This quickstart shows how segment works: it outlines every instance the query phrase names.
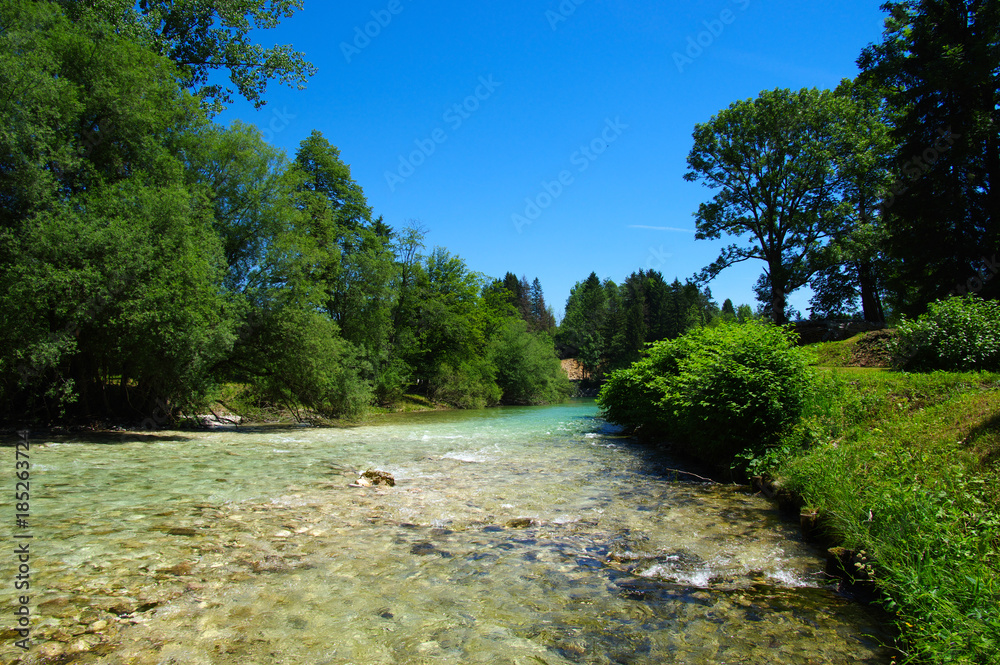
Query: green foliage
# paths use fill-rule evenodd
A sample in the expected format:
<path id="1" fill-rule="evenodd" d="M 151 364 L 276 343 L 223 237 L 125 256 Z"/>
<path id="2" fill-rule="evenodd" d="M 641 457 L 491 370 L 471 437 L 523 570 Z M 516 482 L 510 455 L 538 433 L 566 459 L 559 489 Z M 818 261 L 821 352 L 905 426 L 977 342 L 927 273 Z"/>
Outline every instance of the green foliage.
<path id="1" fill-rule="evenodd" d="M 1000 4 L 979 0 L 973 2 L 892 0 L 882 6 L 888 14 L 882 42 L 866 48 L 859 60 L 860 79 L 884 96 L 893 121 L 892 182 L 885 187 L 881 218 L 885 233 L 883 250 L 891 259 L 889 278 L 898 311 L 911 316 L 921 313 L 927 303 L 973 288 L 982 288 L 985 296 L 996 299 L 1000 283 L 994 280 L 984 286 L 979 272 L 998 246 L 997 212 L 1000 208 L 1000 161 L 997 157 L 1000 146 L 1000 48 Z"/>
<path id="2" fill-rule="evenodd" d="M 567 356 L 577 358 L 582 364 L 587 372 L 593 374 L 599 369 L 605 350 L 605 327 L 608 314 L 608 294 L 618 288 L 611 282 L 602 283 L 593 271 L 588 278 L 574 286 L 567 301 L 565 315 L 559 333 L 559 342 Z"/>
<path id="3" fill-rule="evenodd" d="M 572 393 L 573 388 L 554 353 L 554 347 L 549 337 L 530 333 L 524 320 L 508 318 L 491 343 L 489 353 L 490 360 L 497 370 L 496 381 L 502 391 L 502 403 L 527 405 L 560 402 Z"/>
<path id="4" fill-rule="evenodd" d="M 232 347 L 233 333 L 221 287 L 223 262 L 218 239 L 213 233 L 203 191 L 186 186 L 183 163 L 173 154 L 173 138 L 202 122 L 194 100 L 177 88 L 171 63 L 114 32 L 90 15 L 74 25 L 51 3 L 0 3 L 0 72 L 4 89 L 20 92 L 0 98 L 0 141 L 3 145 L 0 191 L 5 203 L 0 224 L 0 325 L 4 342 L 0 365 L 3 405 L 31 418 L 54 418 L 70 408 L 83 416 L 111 410 L 137 417 L 162 402 L 175 406 L 196 403 L 212 385 L 212 369 Z"/>
<path id="5" fill-rule="evenodd" d="M 460 259 L 439 248 L 423 257 L 422 231 L 414 226 L 398 234 L 373 213 L 338 149 L 316 131 L 301 142 L 293 161 L 264 141 L 261 131 L 237 122 L 227 128 L 212 123 L 204 109 L 217 109 L 232 92 L 208 83 L 212 71 L 227 67 L 239 93 L 258 104 L 269 78 L 300 82 L 310 67 L 287 47 L 261 48 L 248 39 L 250 28 L 271 28 L 300 5 L 296 0 L 175 2 L 0 1 L 0 88 L 0 103 L 0 418 L 33 421 L 112 418 L 137 423 L 158 407 L 175 414 L 200 408 L 226 384 L 240 386 L 238 395 L 255 413 L 308 409 L 327 417 L 359 416 L 375 401 L 387 406 L 411 390 L 455 406 L 476 407 L 500 402 L 537 403 L 561 399 L 567 388 L 547 334 L 554 324 L 538 282 L 517 284 L 532 333 L 514 325 L 518 314 Z"/>
<path id="6" fill-rule="evenodd" d="M 213 208 L 213 228 L 221 240 L 227 265 L 226 290 L 252 297 L 254 293 L 267 288 L 274 266 L 271 242 L 285 231 L 292 218 L 285 172 L 288 167 L 287 159 L 283 152 L 267 144 L 256 127 L 236 121 L 229 128 L 210 124 L 182 136 L 177 140 L 179 152 L 187 163 L 186 176 L 191 185 L 204 187 Z"/>
<path id="7" fill-rule="evenodd" d="M 454 362 L 448 358 L 433 367 L 433 371 L 428 380 L 427 394 L 434 400 L 462 409 L 476 409 L 499 404 L 503 393 L 495 380 L 495 368 L 484 359 L 474 357 Z"/>
<path id="8" fill-rule="evenodd" d="M 629 368 L 614 372 L 597 398 L 608 420 L 651 434 L 667 436 L 685 452 L 715 464 L 727 466 L 742 452 L 759 453 L 778 443 L 780 436 L 796 423 L 810 394 L 813 375 L 807 366 L 808 354 L 796 347 L 787 331 L 770 325 L 753 323 L 742 325 L 724 324 L 716 327 L 696 329 L 676 339 L 652 344 L 646 357 Z"/>
<path id="9" fill-rule="evenodd" d="M 372 400 L 371 386 L 362 377 L 365 367 L 358 350 L 340 336 L 337 326 L 319 313 L 290 309 L 273 313 L 258 331 L 258 345 L 259 351 L 254 368 L 256 390 L 268 401 L 295 409 L 305 406 L 327 417 L 356 417 L 364 414 Z"/>
<path id="10" fill-rule="evenodd" d="M 610 371 L 626 367 L 640 358 L 646 343 L 677 337 L 692 327 L 712 324 L 719 316 L 719 307 L 712 301 L 711 290 L 702 290 L 690 280 L 683 284 L 677 279 L 668 285 L 658 271 L 640 271 L 632 274 L 619 286 L 609 279 L 602 284 L 594 273 L 586 280 L 575 285 L 567 301 L 566 314 L 555 338 L 561 356 L 577 358 L 591 376 L 597 378 Z"/>
<path id="11" fill-rule="evenodd" d="M 859 301 L 864 320 L 881 323 L 885 321 L 883 305 L 887 267 L 887 258 L 883 249 L 885 231 L 878 211 L 884 191 L 891 177 L 889 159 L 893 147 L 885 102 L 876 91 L 854 81 L 844 80 L 835 91 L 838 101 L 834 127 L 832 160 L 835 165 L 844 204 L 840 209 L 845 221 L 833 234 L 828 244 L 820 254 L 822 265 L 809 284 L 814 292 L 809 305 L 813 315 L 825 318 L 849 318 L 857 313 Z"/>
<path id="12" fill-rule="evenodd" d="M 497 280 L 487 288 L 491 291 L 496 292 L 528 325 L 530 331 L 552 332 L 555 327 L 555 319 L 551 309 L 546 303 L 540 282 L 537 277 L 529 284 L 526 277 L 519 279 L 512 273 L 508 272 L 502 280 Z"/>
<path id="13" fill-rule="evenodd" d="M 224 105 L 231 102 L 234 90 L 209 81 L 215 70 L 227 70 L 236 92 L 259 108 L 265 104 L 263 96 L 269 82 L 275 79 L 301 89 L 316 69 L 289 45 L 277 45 L 267 48 L 253 42 L 249 34 L 277 27 L 282 18 L 288 18 L 303 7 L 301 0 L 143 0 L 137 3 L 120 0 L 59 0 L 76 22 L 93 15 L 112 25 L 116 31 L 144 44 L 153 52 L 174 62 L 180 74 L 179 82 L 205 101 L 206 107 L 215 112 L 223 110 Z"/>
<path id="14" fill-rule="evenodd" d="M 905 321 L 898 326 L 898 340 L 893 346 L 894 362 L 901 367 L 914 370 L 1000 370 L 1000 302 L 985 301 L 973 294 L 932 303 L 925 314 L 915 320 Z"/>
<path id="15" fill-rule="evenodd" d="M 816 352 L 816 365 L 824 367 L 845 367 L 849 365 L 852 355 L 853 347 L 856 342 L 855 337 L 850 340 L 823 342 L 812 346 L 811 349 Z"/>
<path id="16" fill-rule="evenodd" d="M 786 323 L 786 296 L 805 284 L 823 263 L 820 251 L 825 239 L 834 234 L 843 223 L 842 202 L 836 197 L 838 176 L 834 160 L 838 135 L 835 124 L 844 99 L 829 91 L 806 89 L 796 92 L 781 89 L 761 92 L 758 98 L 735 102 L 705 123 L 696 125 L 686 181 L 700 181 L 719 192 L 696 212 L 697 239 L 718 239 L 725 235 L 751 238 L 750 244 L 743 242 L 726 247 L 716 261 L 704 270 L 702 276 L 709 280 L 731 265 L 751 258 L 766 263 L 766 302 L 775 324 Z"/>

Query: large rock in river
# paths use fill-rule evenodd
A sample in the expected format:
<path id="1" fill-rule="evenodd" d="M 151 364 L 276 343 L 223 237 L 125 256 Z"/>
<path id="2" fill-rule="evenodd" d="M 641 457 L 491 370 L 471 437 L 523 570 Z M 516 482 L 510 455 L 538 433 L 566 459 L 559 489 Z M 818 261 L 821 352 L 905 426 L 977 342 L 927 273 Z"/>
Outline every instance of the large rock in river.
<path id="1" fill-rule="evenodd" d="M 352 486 L 362 487 L 381 486 L 379 485 L 391 486 L 395 486 L 395 480 L 393 476 L 387 472 L 374 470 L 369 470 L 362 473 L 357 481 Z"/>

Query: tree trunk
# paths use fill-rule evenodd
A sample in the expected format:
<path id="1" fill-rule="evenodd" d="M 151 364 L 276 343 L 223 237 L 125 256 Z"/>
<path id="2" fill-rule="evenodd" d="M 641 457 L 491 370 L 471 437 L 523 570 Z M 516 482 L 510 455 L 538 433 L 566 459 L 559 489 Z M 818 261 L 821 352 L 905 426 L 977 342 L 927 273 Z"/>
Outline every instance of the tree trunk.
<path id="1" fill-rule="evenodd" d="M 871 263 L 867 261 L 862 261 L 857 264 L 864 320 L 869 323 L 884 324 L 885 320 L 883 307 L 877 288 L 877 280 Z"/>
<path id="2" fill-rule="evenodd" d="M 784 289 L 776 285 L 772 280 L 771 289 L 771 298 L 772 318 L 775 325 L 785 325 L 788 321 L 786 315 L 786 301 Z"/>

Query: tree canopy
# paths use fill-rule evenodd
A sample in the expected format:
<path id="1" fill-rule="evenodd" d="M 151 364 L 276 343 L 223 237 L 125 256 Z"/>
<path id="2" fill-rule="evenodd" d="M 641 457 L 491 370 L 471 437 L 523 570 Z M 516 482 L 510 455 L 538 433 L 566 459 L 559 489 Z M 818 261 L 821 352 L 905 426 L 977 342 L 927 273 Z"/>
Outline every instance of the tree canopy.
<path id="1" fill-rule="evenodd" d="M 888 13 L 883 41 L 866 49 L 860 57 L 861 81 L 883 95 L 889 110 L 896 149 L 891 153 L 894 177 L 884 193 L 885 250 L 893 263 L 889 278 L 898 309 L 909 314 L 920 313 L 931 300 L 968 290 L 970 281 L 991 298 L 999 293 L 996 283 L 984 284 L 986 264 L 1000 247 L 1000 65 L 1000 6 L 994 1 L 923 1 L 889 2 L 882 6 Z"/>
<path id="2" fill-rule="evenodd" d="M 757 99 L 735 102 L 706 123 L 695 126 L 694 145 L 688 157 L 689 171 L 684 177 L 691 182 L 701 180 L 718 193 L 696 213 L 697 239 L 719 239 L 723 234 L 744 240 L 726 247 L 715 262 L 704 270 L 703 279 L 710 279 L 731 265 L 751 259 L 763 261 L 769 309 L 775 323 L 785 323 L 787 295 L 807 283 L 823 265 L 822 250 L 843 224 L 840 209 L 838 176 L 833 159 L 837 135 L 835 125 L 841 100 L 831 92 L 807 89 L 796 92 L 785 90 L 763 91 Z"/>
<path id="3" fill-rule="evenodd" d="M 656 270 L 640 271 L 628 276 L 620 286 L 611 280 L 602 281 L 594 272 L 574 286 L 567 301 L 565 314 L 555 338 L 560 355 L 577 359 L 592 378 L 598 378 L 612 370 L 627 366 L 640 358 L 649 343 L 678 337 L 691 328 L 714 325 L 719 321 L 720 311 L 708 289 L 703 290 L 690 281 L 683 284 L 677 279 L 668 284 Z"/>
<path id="4" fill-rule="evenodd" d="M 190 413 L 239 385 L 244 403 L 299 411 L 304 408 L 328 417 L 354 416 L 377 404 L 389 405 L 409 390 L 461 407 L 560 400 L 571 391 L 551 342 L 552 318 L 537 280 L 523 289 L 523 313 L 490 292 L 488 280 L 441 247 L 424 254 L 422 229 L 415 225 L 397 232 L 374 214 L 338 149 L 317 131 L 306 137 L 291 158 L 267 143 L 257 128 L 236 122 L 226 128 L 211 121 L 212 104 L 223 102 L 229 92 L 205 83 L 213 70 L 228 68 L 239 93 L 260 103 L 267 81 L 305 71 L 303 62 L 281 47 L 267 51 L 249 42 L 250 26 L 271 27 L 299 5 L 295 2 L 0 2 L 0 148 L 0 398 L 0 418 L 27 421 L 107 419 L 148 422 L 150 414 Z"/>
<path id="5" fill-rule="evenodd" d="M 806 284 L 814 290 L 811 308 L 815 317 L 861 316 L 871 323 L 922 312 L 933 300 L 970 291 L 995 299 L 1000 293 L 995 256 L 1000 242 L 997 219 L 1000 197 L 995 185 L 1000 172 L 1000 9 L 994 1 L 907 0 L 882 5 L 888 15 L 883 41 L 866 48 L 857 62 L 863 71 L 856 81 L 844 81 L 836 90 L 764 91 L 755 99 L 736 102 L 695 128 L 686 177 L 718 192 L 696 212 L 698 239 L 738 238 L 698 278 L 707 281 L 736 262 L 758 259 L 766 266 L 755 288 L 766 312 L 777 324 L 787 321 L 786 296 Z"/>
<path id="6" fill-rule="evenodd" d="M 141 0 L 137 3 L 129 0 L 60 0 L 68 15 L 78 22 L 96 16 L 117 32 L 134 40 L 153 52 L 176 63 L 178 82 L 202 100 L 211 112 L 221 111 L 238 94 L 259 108 L 266 103 L 264 95 L 271 80 L 303 89 L 308 78 L 317 70 L 289 45 L 262 46 L 251 39 L 252 32 L 276 28 L 283 18 L 289 18 L 302 7 L 302 0 Z M 219 70 L 225 70 L 234 89 L 213 81 L 212 73 Z"/>

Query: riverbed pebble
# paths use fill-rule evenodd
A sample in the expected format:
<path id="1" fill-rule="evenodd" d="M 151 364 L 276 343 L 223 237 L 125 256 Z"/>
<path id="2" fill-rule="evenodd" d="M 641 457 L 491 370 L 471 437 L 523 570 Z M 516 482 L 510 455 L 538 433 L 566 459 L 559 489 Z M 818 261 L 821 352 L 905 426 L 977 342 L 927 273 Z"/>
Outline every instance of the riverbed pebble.
<path id="1" fill-rule="evenodd" d="M 65 654 L 66 650 L 65 646 L 58 642 L 46 642 L 39 647 L 38 652 L 39 656 L 45 659 L 55 659 Z"/>

